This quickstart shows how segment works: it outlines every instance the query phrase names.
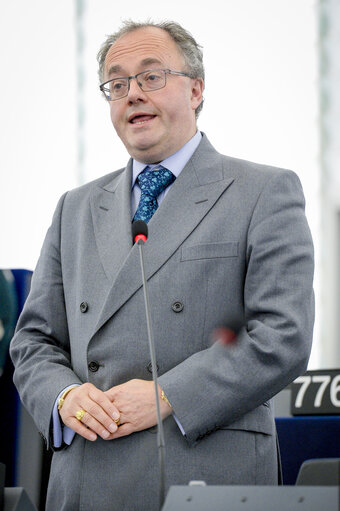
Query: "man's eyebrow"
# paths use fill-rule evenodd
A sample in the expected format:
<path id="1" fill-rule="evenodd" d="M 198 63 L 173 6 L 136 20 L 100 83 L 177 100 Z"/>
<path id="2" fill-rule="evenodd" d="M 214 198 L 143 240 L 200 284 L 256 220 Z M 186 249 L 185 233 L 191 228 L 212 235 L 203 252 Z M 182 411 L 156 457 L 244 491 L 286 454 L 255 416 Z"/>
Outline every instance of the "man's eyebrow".
<path id="1" fill-rule="evenodd" d="M 140 66 L 143 67 L 152 65 L 156 64 L 158 65 L 163 63 L 158 59 L 153 57 L 149 57 L 144 59 L 140 62 Z M 120 73 L 121 77 L 122 76 L 124 72 L 122 67 L 119 65 L 114 65 L 110 67 L 108 71 L 108 75 L 116 74 Z"/>
<path id="2" fill-rule="evenodd" d="M 141 61 L 141 65 L 143 66 L 147 66 L 155 64 L 162 64 L 162 62 L 158 59 L 153 57 L 149 57 L 149 58 L 144 59 Z"/>
<path id="3" fill-rule="evenodd" d="M 108 73 L 109 75 L 117 73 L 122 72 L 122 69 L 120 65 L 114 65 L 109 68 Z"/>

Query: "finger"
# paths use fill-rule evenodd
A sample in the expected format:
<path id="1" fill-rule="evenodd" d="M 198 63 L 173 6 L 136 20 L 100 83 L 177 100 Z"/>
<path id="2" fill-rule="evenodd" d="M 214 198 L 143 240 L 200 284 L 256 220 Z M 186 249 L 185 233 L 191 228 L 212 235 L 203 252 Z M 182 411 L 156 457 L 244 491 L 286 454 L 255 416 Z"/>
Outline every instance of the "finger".
<path id="1" fill-rule="evenodd" d="M 81 408 L 87 412 L 82 419 L 82 421 L 86 426 L 90 428 L 103 438 L 107 439 L 111 434 L 117 430 L 117 426 L 115 421 L 118 421 L 120 417 L 120 413 L 117 408 L 102 391 L 93 386 L 89 390 L 88 394 L 80 401 Z"/>
<path id="2" fill-rule="evenodd" d="M 113 419 L 120 416 L 116 406 L 111 403 L 107 396 L 101 391 L 91 384 L 84 384 L 80 387 L 70 392 L 70 397 L 59 412 L 62 419 L 65 424 L 86 438 L 92 440 L 94 439 L 92 435 L 89 435 L 87 428 L 91 429 L 96 435 L 100 435 L 103 439 L 107 439 L 111 434 L 117 430 L 117 426 Z M 81 421 L 85 426 L 79 426 L 79 422 L 75 415 L 78 410 L 86 411 Z"/>
<path id="3" fill-rule="evenodd" d="M 119 393 L 120 389 L 120 385 L 113 387 L 104 392 L 105 396 L 108 398 L 111 403 L 116 399 Z"/>
<path id="4" fill-rule="evenodd" d="M 91 441 L 95 441 L 97 439 L 97 435 L 101 436 L 105 440 L 109 439 L 110 435 L 117 430 L 117 425 L 114 423 L 112 423 L 112 428 L 108 431 L 97 421 L 91 417 L 89 413 L 84 410 L 84 407 L 79 407 L 79 410 L 83 410 L 84 414 L 81 420 L 78 419 L 74 416 L 67 416 L 63 421 L 66 425 L 72 429 L 78 434 Z"/>
<path id="5" fill-rule="evenodd" d="M 68 417 L 64 422 L 68 427 L 84 438 L 90 441 L 94 441 L 97 439 L 97 435 L 92 431 L 85 426 L 78 420 L 74 417 Z"/>
<path id="6" fill-rule="evenodd" d="M 114 402 L 115 400 L 123 395 L 126 395 L 126 392 L 131 389 L 131 385 L 138 380 L 129 380 L 129 381 L 122 384 L 117 385 L 108 389 L 108 390 L 104 392 L 105 396 L 111 401 L 109 402 Z"/>
<path id="7" fill-rule="evenodd" d="M 110 399 L 106 394 L 106 393 L 95 388 L 89 392 L 89 397 L 99 405 L 111 419 L 118 420 L 120 417 L 120 413 L 117 407 L 116 406 Z"/>
<path id="8" fill-rule="evenodd" d="M 75 408 L 79 403 L 83 403 L 84 399 L 88 399 L 88 398 L 98 404 L 104 411 L 108 415 L 109 419 L 108 420 L 112 419 L 117 420 L 120 415 L 119 411 L 116 406 L 109 398 L 105 393 L 97 388 L 91 383 L 88 382 L 72 390 L 66 397 L 62 410 L 64 410 L 59 412 L 63 416 L 73 416 L 73 412 Z M 82 406 L 87 410 L 89 409 Z"/>
<path id="9" fill-rule="evenodd" d="M 126 423 L 118 427 L 117 431 L 114 434 L 110 435 L 109 440 L 112 440 L 126 436 L 127 436 L 136 431 L 136 430 L 131 423 Z"/>
<path id="10" fill-rule="evenodd" d="M 94 402 L 89 400 L 85 400 L 80 407 L 81 409 L 85 410 L 85 413 L 81 420 L 82 424 L 89 428 L 104 439 L 108 439 L 111 434 L 117 431 L 117 424 L 113 420 L 113 419 L 106 414 L 101 407 Z"/>

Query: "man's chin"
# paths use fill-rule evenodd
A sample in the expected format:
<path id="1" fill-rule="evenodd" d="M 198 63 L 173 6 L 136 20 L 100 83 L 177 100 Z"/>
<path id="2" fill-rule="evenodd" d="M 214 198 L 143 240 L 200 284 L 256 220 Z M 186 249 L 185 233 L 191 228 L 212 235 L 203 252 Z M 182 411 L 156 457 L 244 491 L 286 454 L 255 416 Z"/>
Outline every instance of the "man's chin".
<path id="1" fill-rule="evenodd" d="M 133 146 L 126 145 L 126 148 L 129 153 L 131 157 L 140 162 L 150 164 L 159 162 L 166 158 L 168 155 L 164 154 L 164 149 L 160 148 L 157 144 L 145 143 L 141 143 Z"/>

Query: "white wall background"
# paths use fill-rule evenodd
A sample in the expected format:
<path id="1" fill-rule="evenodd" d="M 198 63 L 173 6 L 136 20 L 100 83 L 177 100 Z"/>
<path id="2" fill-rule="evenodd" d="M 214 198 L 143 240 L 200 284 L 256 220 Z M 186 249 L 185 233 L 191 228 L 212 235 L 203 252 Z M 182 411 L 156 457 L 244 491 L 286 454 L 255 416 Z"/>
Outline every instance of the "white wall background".
<path id="1" fill-rule="evenodd" d="M 317 14 L 315 0 L 212 0 L 205 2 L 174 0 L 168 5 L 157 0 L 114 2 L 110 0 L 86 0 L 84 21 L 85 45 L 84 59 L 85 79 L 84 103 L 86 107 L 84 131 L 85 156 L 81 180 L 89 181 L 126 164 L 128 156 L 110 124 L 108 108 L 98 89 L 96 54 L 106 35 L 116 30 L 123 19 L 173 19 L 183 24 L 203 47 L 207 76 L 204 108 L 198 122 L 199 128 L 206 132 L 217 149 L 226 154 L 295 170 L 301 178 L 307 201 L 307 213 L 316 246 L 317 266 L 319 258 L 319 220 L 320 204 L 318 152 Z M 2 67 L 0 103 L 0 206 L 1 237 L 0 267 L 21 267 L 34 268 L 44 236 L 59 196 L 79 183 L 77 156 L 77 119 L 75 3 L 70 0 L 17 0 L 2 3 L 0 21 L 0 47 Z M 317 321 L 315 346 L 310 367 L 317 367 L 319 358 L 318 327 Z M 317 268 L 316 291 L 318 300 L 319 288 Z"/>

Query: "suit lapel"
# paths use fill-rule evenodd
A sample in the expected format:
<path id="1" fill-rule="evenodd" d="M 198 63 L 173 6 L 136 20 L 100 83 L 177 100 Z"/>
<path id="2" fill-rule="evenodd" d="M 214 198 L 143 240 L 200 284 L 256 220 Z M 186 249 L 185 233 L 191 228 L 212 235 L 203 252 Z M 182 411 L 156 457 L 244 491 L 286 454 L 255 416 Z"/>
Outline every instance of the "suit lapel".
<path id="1" fill-rule="evenodd" d="M 98 251 L 104 270 L 108 279 L 112 282 L 115 280 L 116 276 L 123 264 L 132 246 L 131 223 L 131 183 L 132 161 L 131 159 L 125 170 L 119 173 L 106 185 L 102 187 L 96 187 L 93 192 L 91 198 L 91 211 L 93 220 L 94 230 Z"/>
<path id="2" fill-rule="evenodd" d="M 148 280 L 171 256 L 191 233 L 202 219 L 209 212 L 223 192 L 232 184 L 233 177 L 224 175 L 222 158 L 204 137 L 200 145 L 173 185 L 149 223 L 149 237 L 144 247 L 146 276 Z M 138 245 L 131 247 L 131 214 L 129 223 L 119 228 L 121 236 L 123 228 L 129 231 L 130 243 L 125 244 L 124 256 L 119 256 L 120 269 L 117 273 L 118 264 L 114 262 L 115 278 L 112 287 L 105 302 L 96 327 L 95 332 L 99 330 L 106 322 L 142 285 Z"/>

